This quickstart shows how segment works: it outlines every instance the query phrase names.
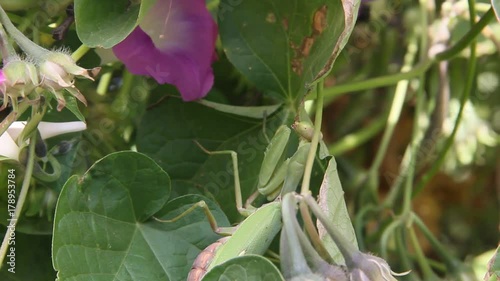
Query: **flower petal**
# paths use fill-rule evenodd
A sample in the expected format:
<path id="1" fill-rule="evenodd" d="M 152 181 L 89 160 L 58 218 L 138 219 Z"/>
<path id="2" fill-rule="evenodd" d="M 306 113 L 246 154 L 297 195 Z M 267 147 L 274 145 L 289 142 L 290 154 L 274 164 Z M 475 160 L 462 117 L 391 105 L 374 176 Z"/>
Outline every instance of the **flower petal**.
<path id="1" fill-rule="evenodd" d="M 4 132 L 0 137 L 0 156 L 3 156 L 8 158 L 15 159 L 17 162 L 19 159 L 19 148 L 14 141 L 8 132 Z"/>
<path id="2" fill-rule="evenodd" d="M 7 80 L 3 71 L 4 70 L 0 70 L 0 84 L 2 84 Z"/>
<path id="3" fill-rule="evenodd" d="M 16 140 L 23 130 L 26 125 L 26 121 L 14 121 L 9 127 L 6 132 L 8 133 L 13 140 Z"/>
<path id="4" fill-rule="evenodd" d="M 148 13 L 143 22 L 123 41 L 113 48 L 115 54 L 127 67 L 134 74 L 151 76 L 160 83 L 170 83 L 177 87 L 185 101 L 195 100 L 204 97 L 213 85 L 213 75 L 211 64 L 216 57 L 214 51 L 215 42 L 217 35 L 217 26 L 206 8 L 204 0 L 163 0 L 157 2 Z"/>
<path id="5" fill-rule="evenodd" d="M 42 139 L 46 139 L 63 134 L 77 132 L 81 131 L 86 130 L 86 123 L 79 121 L 73 121 L 71 122 L 42 122 L 38 125 L 38 129 L 42 138 Z"/>
<path id="6" fill-rule="evenodd" d="M 37 130 L 39 130 L 41 138 L 44 140 L 52 137 L 68 133 L 78 132 L 81 131 L 86 130 L 86 123 L 81 121 L 61 122 L 47 122 L 43 121 L 38 124 Z M 12 139 L 16 139 L 21 133 L 26 125 L 26 121 L 16 121 L 7 129 L 7 133 Z"/>

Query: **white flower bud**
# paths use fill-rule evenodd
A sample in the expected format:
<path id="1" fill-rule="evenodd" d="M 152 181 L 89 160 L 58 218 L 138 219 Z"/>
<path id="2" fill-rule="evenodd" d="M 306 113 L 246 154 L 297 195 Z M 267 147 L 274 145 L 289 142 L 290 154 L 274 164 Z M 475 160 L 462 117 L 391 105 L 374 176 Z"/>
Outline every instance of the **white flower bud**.
<path id="1" fill-rule="evenodd" d="M 6 157 L 18 161 L 19 157 L 20 148 L 15 141 L 20 134 L 26 126 L 26 122 L 22 121 L 17 121 L 12 123 L 10 127 L 0 136 L 0 156 Z M 79 121 L 73 122 L 39 122 L 38 128 L 40 135 L 43 140 L 56 136 L 68 133 L 71 133 L 86 130 L 86 123 Z"/>
<path id="2" fill-rule="evenodd" d="M 398 280 L 392 276 L 397 276 L 407 274 L 408 272 L 401 274 L 397 274 L 392 272 L 388 264 L 384 259 L 368 254 L 359 252 L 352 256 L 352 263 L 350 270 L 349 276 L 351 281 L 396 281 Z"/>

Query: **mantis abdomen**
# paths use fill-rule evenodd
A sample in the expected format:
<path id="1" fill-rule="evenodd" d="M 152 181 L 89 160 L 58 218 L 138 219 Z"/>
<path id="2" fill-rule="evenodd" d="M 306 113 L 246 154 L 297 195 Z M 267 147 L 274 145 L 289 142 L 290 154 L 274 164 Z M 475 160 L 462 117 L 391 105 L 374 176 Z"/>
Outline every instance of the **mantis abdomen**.
<path id="1" fill-rule="evenodd" d="M 206 247 L 197 257 L 194 261 L 190 271 L 188 275 L 187 281 L 200 281 L 206 273 L 217 251 L 223 244 L 227 242 L 230 237 L 226 236 L 219 239 L 215 242 Z"/>

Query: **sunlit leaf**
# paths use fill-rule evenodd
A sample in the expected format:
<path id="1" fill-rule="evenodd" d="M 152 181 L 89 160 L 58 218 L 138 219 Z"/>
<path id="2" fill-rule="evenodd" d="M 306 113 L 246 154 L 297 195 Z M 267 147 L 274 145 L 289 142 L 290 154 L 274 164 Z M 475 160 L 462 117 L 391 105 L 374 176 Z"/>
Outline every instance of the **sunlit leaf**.
<path id="1" fill-rule="evenodd" d="M 358 248 L 355 232 L 349 216 L 344 197 L 344 192 L 338 175 L 337 164 L 334 158 L 332 157 L 328 165 L 320 190 L 318 199 L 320 206 L 326 215 L 340 233 L 353 245 Z M 321 225 L 318 220 L 317 226 L 320 237 L 329 253 L 337 264 L 346 264 L 343 257 L 335 243 L 328 234 L 322 224 Z"/>
<path id="2" fill-rule="evenodd" d="M 280 96 L 284 100 L 298 100 L 306 93 L 307 87 L 325 66 L 329 60 L 344 28 L 344 13 L 341 1 L 313 0 L 309 1 L 289 0 L 265 0 L 263 1 L 242 1 L 236 6 L 221 0 L 218 16 L 221 38 L 225 52 L 229 59 L 246 77 L 260 88 Z"/>
<path id="3" fill-rule="evenodd" d="M 153 214 L 163 220 L 173 218 L 196 202 L 204 199 L 215 214 L 217 221 L 223 225 L 228 225 L 227 219 L 208 199 L 198 196 L 189 196 L 176 199 L 166 204 L 170 193 L 170 181 L 168 175 L 151 159 L 139 153 L 131 152 L 120 152 L 109 155 L 97 162 L 82 178 L 74 177 L 70 178 L 61 192 L 57 207 L 54 227 L 53 250 L 53 264 L 58 273 L 58 280 L 185 280 L 192 263 L 200 251 L 219 237 L 210 228 L 206 218 L 200 209 L 173 223 L 159 222 L 152 219 Z"/>

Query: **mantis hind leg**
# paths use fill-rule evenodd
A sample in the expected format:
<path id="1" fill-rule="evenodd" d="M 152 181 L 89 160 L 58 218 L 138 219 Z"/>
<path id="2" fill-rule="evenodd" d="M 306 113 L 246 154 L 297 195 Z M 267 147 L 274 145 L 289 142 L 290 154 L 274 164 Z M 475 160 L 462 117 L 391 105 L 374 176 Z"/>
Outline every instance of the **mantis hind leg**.
<path id="1" fill-rule="evenodd" d="M 205 201 L 202 200 L 194 204 L 189 208 L 180 214 L 175 217 L 171 219 L 166 220 L 157 218 L 153 216 L 153 219 L 159 222 L 164 223 L 173 223 L 195 211 L 196 209 L 201 208 L 208 219 L 210 226 L 215 233 L 226 236 L 232 235 L 234 231 L 234 227 L 219 227 L 215 218 Z"/>
<path id="2" fill-rule="evenodd" d="M 244 207 L 243 205 L 241 188 L 239 175 L 238 162 L 237 153 L 231 150 L 215 151 L 210 151 L 203 147 L 197 140 L 193 141 L 198 145 L 198 147 L 206 153 L 210 155 L 230 155 L 232 160 L 234 180 L 235 195 L 236 205 L 238 212 L 242 215 L 246 217 L 255 211 L 255 208 L 250 205 Z"/>

